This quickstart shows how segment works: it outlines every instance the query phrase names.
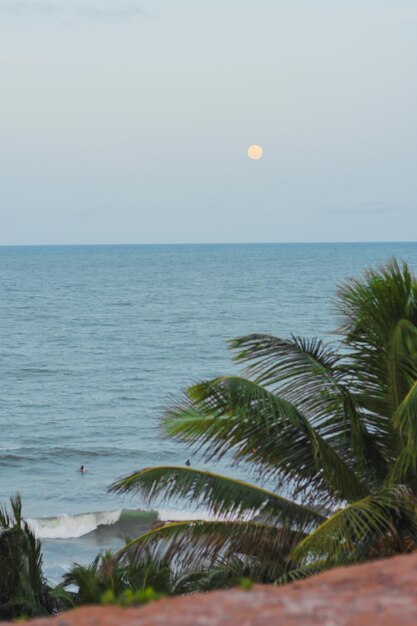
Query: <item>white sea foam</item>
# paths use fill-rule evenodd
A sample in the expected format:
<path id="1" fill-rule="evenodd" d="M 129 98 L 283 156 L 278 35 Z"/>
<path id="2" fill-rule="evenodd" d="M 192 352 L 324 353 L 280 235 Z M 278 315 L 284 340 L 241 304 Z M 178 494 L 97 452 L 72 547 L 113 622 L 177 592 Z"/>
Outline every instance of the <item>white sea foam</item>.
<path id="1" fill-rule="evenodd" d="M 63 539 L 78 538 L 95 531 L 100 526 L 113 526 L 121 522 L 122 514 L 124 520 L 133 520 L 135 519 L 144 521 L 152 511 L 127 511 L 123 509 L 115 511 L 86 513 L 75 515 L 63 514 L 56 517 L 51 517 L 31 519 L 27 519 L 27 522 L 38 539 Z M 196 520 L 202 519 L 207 520 L 212 517 L 208 512 L 202 511 L 187 512 L 186 510 L 160 509 L 157 513 L 158 519 L 169 521 Z"/>
<path id="2" fill-rule="evenodd" d="M 101 525 L 110 526 L 118 522 L 122 513 L 122 509 L 116 511 L 89 513 L 74 515 L 64 514 L 56 517 L 29 519 L 27 521 L 30 527 L 36 536 L 41 539 L 59 539 L 78 538 L 95 530 Z"/>

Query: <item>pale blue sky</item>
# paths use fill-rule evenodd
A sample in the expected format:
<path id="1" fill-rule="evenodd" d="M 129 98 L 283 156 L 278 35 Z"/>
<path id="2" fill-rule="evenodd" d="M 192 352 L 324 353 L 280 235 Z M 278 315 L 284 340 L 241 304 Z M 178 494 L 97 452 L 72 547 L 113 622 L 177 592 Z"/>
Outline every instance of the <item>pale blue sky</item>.
<path id="1" fill-rule="evenodd" d="M 327 241 L 414 240 L 417 229 L 417 0 L 413 0 L 137 0 L 0 0 L 0 244 L 65 243 Z M 256 163 L 247 159 L 246 150 L 254 142 L 263 145 L 264 157 Z"/>

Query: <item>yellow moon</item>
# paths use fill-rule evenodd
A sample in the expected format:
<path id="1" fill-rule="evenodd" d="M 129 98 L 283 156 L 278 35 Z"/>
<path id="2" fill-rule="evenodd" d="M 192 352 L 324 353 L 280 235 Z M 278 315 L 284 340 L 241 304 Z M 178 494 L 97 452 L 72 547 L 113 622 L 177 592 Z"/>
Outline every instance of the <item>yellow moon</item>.
<path id="1" fill-rule="evenodd" d="M 261 146 L 254 144 L 249 147 L 247 151 L 248 157 L 253 160 L 257 160 L 261 158 L 263 154 L 263 150 Z"/>

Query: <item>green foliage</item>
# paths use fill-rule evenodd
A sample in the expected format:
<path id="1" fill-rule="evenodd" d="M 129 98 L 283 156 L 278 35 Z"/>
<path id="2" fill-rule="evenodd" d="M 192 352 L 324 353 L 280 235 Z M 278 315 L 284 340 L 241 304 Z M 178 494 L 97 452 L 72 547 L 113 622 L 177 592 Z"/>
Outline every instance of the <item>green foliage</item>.
<path id="1" fill-rule="evenodd" d="M 242 578 L 240 581 L 240 588 L 246 591 L 250 591 L 252 588 L 253 584 L 250 578 Z"/>
<path id="2" fill-rule="evenodd" d="M 258 477 L 277 487 L 273 491 L 250 484 L 192 468 L 168 467 L 145 468 L 117 481 L 111 488 L 117 492 L 138 491 L 150 501 L 188 498 L 191 504 L 207 506 L 214 518 L 210 521 L 191 521 L 165 525 L 132 541 L 113 558 L 113 564 L 141 563 L 147 553 L 158 563 L 165 559 L 181 571 L 194 572 L 200 582 L 220 581 L 225 586 L 244 577 L 263 582 L 296 580 L 335 565 L 406 551 L 417 547 L 417 281 L 408 268 L 394 260 L 377 270 L 369 270 L 362 278 L 348 281 L 338 292 L 338 309 L 341 317 L 339 350 L 318 340 L 285 339 L 258 334 L 235 339 L 230 344 L 237 360 L 247 366 L 243 377 L 222 377 L 192 385 L 164 419 L 166 433 L 193 447 L 209 460 L 218 460 L 228 453 L 236 463 L 250 463 Z"/>
<path id="3" fill-rule="evenodd" d="M 256 513 L 261 514 L 264 519 L 270 518 L 279 519 L 284 522 L 292 522 L 302 527 L 322 521 L 326 518 L 317 511 L 291 501 L 268 490 L 250 485 L 242 481 L 187 467 L 169 467 L 165 466 L 145 469 L 116 482 L 112 487 L 113 491 L 123 493 L 135 489 L 140 489 L 144 497 L 149 500 L 162 495 L 166 498 L 186 497 L 192 502 L 198 505 L 202 504 L 209 509 L 210 513 L 229 519 L 252 516 Z"/>
<path id="4" fill-rule="evenodd" d="M 40 542 L 36 540 L 32 532 L 22 517 L 22 507 L 20 498 L 18 495 L 11 499 L 11 513 L 4 507 L 0 507 L 0 620 L 10 620 L 25 615 L 30 617 L 52 613 L 54 605 L 50 590 L 44 578 L 42 568 L 42 559 Z"/>
<path id="5" fill-rule="evenodd" d="M 149 602 L 157 600 L 163 597 L 163 594 L 156 593 L 152 587 L 148 587 L 144 589 L 133 590 L 130 588 L 125 589 L 116 597 L 113 591 L 109 589 L 101 596 L 100 603 L 106 605 L 116 604 L 116 605 L 128 607 L 129 606 L 135 606 L 149 603 Z"/>
<path id="6" fill-rule="evenodd" d="M 205 505 L 213 519 L 167 523 L 134 539 L 116 554 L 105 553 L 86 566 L 75 564 L 60 586 L 51 591 L 44 581 L 40 545 L 21 516 L 20 497 L 11 500 L 11 512 L 0 508 L 0 620 L 52 613 L 56 607 L 70 607 L 80 604 L 112 604 L 130 606 L 155 600 L 162 596 L 236 586 L 249 590 L 254 582 L 274 582 L 281 584 L 314 575 L 330 567 L 417 549 L 417 281 L 408 268 L 393 261 L 376 271 L 368 271 L 361 279 L 351 280 L 339 289 L 339 350 L 318 340 L 287 339 L 255 334 L 233 340 L 230 345 L 246 368 L 243 377 L 225 376 L 193 385 L 163 419 L 167 433 L 199 451 L 204 459 L 219 460 L 227 453 L 237 463 L 249 463 L 261 483 L 257 485 L 189 467 L 147 467 L 115 482 L 110 489 L 120 493 L 139 491 L 147 501 L 186 499 L 194 506 Z M 76 586 L 76 594 L 67 589 Z"/>
<path id="7" fill-rule="evenodd" d="M 157 563 L 148 556 L 138 567 L 128 560 L 121 566 L 114 567 L 112 561 L 113 556 L 110 552 L 98 555 L 90 565 L 86 566 L 75 564 L 72 568 L 64 577 L 63 585 L 61 589 L 63 599 L 66 595 L 67 605 L 86 604 L 118 604 L 122 605 L 135 604 L 141 604 L 157 598 L 162 595 L 171 593 L 173 586 L 173 578 L 169 566 L 163 563 Z M 68 586 L 76 586 L 78 591 L 74 594 L 65 591 Z"/>

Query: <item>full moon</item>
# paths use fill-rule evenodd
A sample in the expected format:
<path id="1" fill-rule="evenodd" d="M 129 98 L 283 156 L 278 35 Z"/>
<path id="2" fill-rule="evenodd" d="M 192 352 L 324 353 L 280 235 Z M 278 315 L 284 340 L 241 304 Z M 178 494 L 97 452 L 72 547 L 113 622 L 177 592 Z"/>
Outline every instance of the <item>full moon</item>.
<path id="1" fill-rule="evenodd" d="M 261 158 L 263 154 L 263 150 L 261 146 L 254 144 L 249 147 L 247 151 L 248 157 L 253 160 L 257 160 Z"/>

